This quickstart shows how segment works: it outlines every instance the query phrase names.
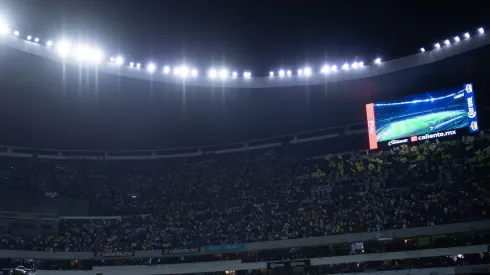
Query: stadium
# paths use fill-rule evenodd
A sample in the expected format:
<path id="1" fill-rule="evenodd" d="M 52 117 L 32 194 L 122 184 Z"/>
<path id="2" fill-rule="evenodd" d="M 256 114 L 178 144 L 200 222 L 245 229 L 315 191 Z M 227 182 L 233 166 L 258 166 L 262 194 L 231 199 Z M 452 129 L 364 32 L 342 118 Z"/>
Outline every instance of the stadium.
<path id="1" fill-rule="evenodd" d="M 5 274 L 119 274 L 155 275 L 160 274 L 314 274 L 490 274 L 490 210 L 488 172 L 490 155 L 488 77 L 490 38 L 480 26 L 413 53 L 386 61 L 376 55 L 371 61 L 358 58 L 348 63 L 282 68 L 260 74 L 248 69 L 240 72 L 217 65 L 204 69 L 185 64 L 172 66 L 140 61 L 116 54 L 103 57 L 99 50 L 73 44 L 68 39 L 54 40 L 29 34 L 0 20 L 0 154 L 0 267 Z"/>

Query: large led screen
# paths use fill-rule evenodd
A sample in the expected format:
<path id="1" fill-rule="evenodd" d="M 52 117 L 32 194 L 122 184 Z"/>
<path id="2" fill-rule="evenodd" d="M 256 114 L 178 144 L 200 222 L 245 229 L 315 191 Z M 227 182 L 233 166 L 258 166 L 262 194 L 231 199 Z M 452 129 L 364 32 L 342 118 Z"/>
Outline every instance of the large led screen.
<path id="1" fill-rule="evenodd" d="M 379 102 L 367 104 L 366 107 L 369 141 L 370 149 L 374 149 L 378 148 L 379 143 L 387 143 L 388 146 L 399 144 L 455 135 L 457 129 L 468 128 L 471 133 L 479 131 L 476 107 L 473 88 L 473 84 L 464 84 L 464 85 L 446 89 L 429 92 L 394 101 L 386 102 Z"/>

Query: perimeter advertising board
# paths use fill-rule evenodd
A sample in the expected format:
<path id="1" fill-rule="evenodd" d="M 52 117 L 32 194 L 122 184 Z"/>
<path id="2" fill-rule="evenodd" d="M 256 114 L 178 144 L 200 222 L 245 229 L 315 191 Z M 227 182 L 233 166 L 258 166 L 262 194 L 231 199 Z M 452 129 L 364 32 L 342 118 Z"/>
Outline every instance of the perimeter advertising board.
<path id="1" fill-rule="evenodd" d="M 468 129 L 471 134 L 479 131 L 479 127 L 473 85 L 470 83 L 459 86 L 441 90 L 429 92 L 398 100 L 387 102 L 379 102 L 367 104 L 366 107 L 367 123 L 370 149 L 376 149 L 381 145 L 391 146 L 453 136 L 457 135 L 459 129 Z"/>

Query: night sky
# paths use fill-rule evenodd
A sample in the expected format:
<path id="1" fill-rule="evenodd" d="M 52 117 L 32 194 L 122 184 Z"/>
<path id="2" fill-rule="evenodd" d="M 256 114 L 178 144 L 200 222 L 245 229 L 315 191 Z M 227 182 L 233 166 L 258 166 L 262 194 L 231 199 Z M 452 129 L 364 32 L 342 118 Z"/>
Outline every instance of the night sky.
<path id="1" fill-rule="evenodd" d="M 0 4 L 0 13 L 9 21 L 10 25 L 25 34 L 32 34 L 42 38 L 55 40 L 63 34 L 74 40 L 79 39 L 101 45 L 107 56 L 119 54 L 126 56 L 126 60 L 134 60 L 144 64 L 151 61 L 161 66 L 182 64 L 183 60 L 198 67 L 202 71 L 214 66 L 224 66 L 241 71 L 250 70 L 256 75 L 265 75 L 271 70 L 276 70 L 282 67 L 294 69 L 307 64 L 318 70 L 324 60 L 337 63 L 351 62 L 355 59 L 371 62 L 378 55 L 386 60 L 414 53 L 422 46 L 429 48 L 436 42 L 466 31 L 475 31 L 477 27 L 484 26 L 490 17 L 490 10 L 482 6 L 485 1 L 359 1 L 336 1 L 204 0 L 21 0 L 2 0 Z"/>

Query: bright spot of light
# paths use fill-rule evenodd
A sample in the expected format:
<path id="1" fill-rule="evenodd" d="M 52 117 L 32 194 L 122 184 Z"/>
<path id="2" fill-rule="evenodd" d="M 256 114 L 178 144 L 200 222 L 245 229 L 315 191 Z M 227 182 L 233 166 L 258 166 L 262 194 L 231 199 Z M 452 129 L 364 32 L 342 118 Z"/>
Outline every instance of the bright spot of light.
<path id="1" fill-rule="evenodd" d="M 359 63 L 355 62 L 350 66 L 354 69 L 357 69 L 358 68 L 358 64 Z"/>
<path id="2" fill-rule="evenodd" d="M 233 78 L 237 78 L 238 74 L 235 70 L 232 74 Z"/>
<path id="3" fill-rule="evenodd" d="M 447 38 L 444 42 L 446 46 L 449 46 L 450 44 L 450 42 Z"/>
<path id="4" fill-rule="evenodd" d="M 279 69 L 279 75 L 280 77 L 284 77 L 285 73 L 285 71 L 281 69 L 280 71 Z"/>
<path id="5" fill-rule="evenodd" d="M 381 58 L 376 58 L 375 60 L 375 64 L 381 64 Z"/>
<path id="6" fill-rule="evenodd" d="M 1 18 L 0 19 L 0 34 L 7 34 L 9 32 L 9 28 L 7 24 L 3 22 Z"/>
<path id="7" fill-rule="evenodd" d="M 64 57 L 68 56 L 69 52 L 70 52 L 71 44 L 69 41 L 62 41 L 59 43 L 57 43 L 57 50 L 58 54 L 62 57 Z"/>
<path id="8" fill-rule="evenodd" d="M 115 59 L 115 63 L 118 65 L 120 65 L 124 64 L 124 58 L 121 56 L 117 56 Z"/>
<path id="9" fill-rule="evenodd" d="M 437 49 L 441 48 L 441 46 L 438 42 L 437 44 L 436 42 L 435 47 Z"/>
<path id="10" fill-rule="evenodd" d="M 140 62 L 139 64 L 138 62 L 136 65 L 137 68 L 140 68 L 141 66 Z"/>
<path id="11" fill-rule="evenodd" d="M 21 35 L 20 34 L 18 31 L 14 31 L 14 35 L 17 36 Z"/>
<path id="12" fill-rule="evenodd" d="M 151 73 L 153 73 L 155 71 L 156 67 L 156 65 L 152 63 L 150 63 L 149 65 L 148 63 L 147 70 Z"/>
<path id="13" fill-rule="evenodd" d="M 324 73 L 325 74 L 329 72 L 330 70 L 329 66 L 328 65 L 324 65 L 323 67 L 322 65 L 321 72 L 322 73 Z"/>
<path id="14" fill-rule="evenodd" d="M 310 76 L 312 73 L 311 68 L 307 67 L 305 67 L 303 71 L 304 75 L 306 76 Z"/>
<path id="15" fill-rule="evenodd" d="M 39 42 L 39 38 L 36 37 L 34 40 L 34 42 L 38 43 Z"/>
<path id="16" fill-rule="evenodd" d="M 291 76 L 292 74 L 291 70 L 287 70 L 287 76 Z"/>
<path id="17" fill-rule="evenodd" d="M 360 67 L 361 69 L 364 65 L 364 64 L 361 60 L 361 62 L 358 62 L 359 69 Z"/>
<path id="18" fill-rule="evenodd" d="M 272 71 L 270 71 L 269 74 L 270 77 L 273 77 L 274 76 L 274 72 Z"/>
<path id="19" fill-rule="evenodd" d="M 297 73 L 298 73 L 299 76 L 302 76 L 303 74 L 303 70 L 302 69 L 298 69 Z"/>
<path id="20" fill-rule="evenodd" d="M 243 77 L 247 79 L 250 78 L 251 78 L 251 73 L 249 72 L 244 72 L 243 75 Z"/>
<path id="21" fill-rule="evenodd" d="M 344 70 L 348 70 L 349 68 L 349 64 L 345 63 L 344 65 L 343 63 L 342 69 Z"/>
<path id="22" fill-rule="evenodd" d="M 460 37 L 459 36 L 455 36 L 454 39 L 455 42 L 459 42 L 460 41 Z"/>
<path id="23" fill-rule="evenodd" d="M 213 79 L 217 77 L 217 71 L 215 69 L 211 69 L 208 73 L 208 76 Z"/>
<path id="24" fill-rule="evenodd" d="M 170 67 L 168 66 L 164 66 L 163 71 L 164 74 L 168 74 L 170 71 Z"/>
<path id="25" fill-rule="evenodd" d="M 29 34 L 27 37 L 27 41 L 28 39 L 30 41 L 32 38 L 31 34 L 30 36 Z"/>
<path id="26" fill-rule="evenodd" d="M 425 52 L 425 48 L 422 47 L 420 50 L 420 52 L 423 52 L 421 53 Z"/>
<path id="27" fill-rule="evenodd" d="M 198 70 L 194 68 L 193 68 L 191 72 L 192 77 L 197 77 L 198 75 Z"/>
<path id="28" fill-rule="evenodd" d="M 130 67 L 134 67 L 134 62 L 130 62 L 129 65 Z"/>
<path id="29" fill-rule="evenodd" d="M 48 47 L 51 47 L 53 43 L 51 40 L 49 40 L 46 42 L 46 46 Z"/>
<path id="30" fill-rule="evenodd" d="M 337 67 L 338 66 L 334 65 L 331 67 L 331 71 L 335 71 L 333 72 L 337 71 Z"/>
<path id="31" fill-rule="evenodd" d="M 484 34 L 484 32 L 485 32 L 483 27 L 480 27 L 478 30 L 478 31 L 480 34 Z"/>
<path id="32" fill-rule="evenodd" d="M 219 73 L 219 77 L 222 79 L 226 79 L 228 77 L 229 73 L 227 69 L 223 68 L 224 69 L 221 69 Z"/>
<path id="33" fill-rule="evenodd" d="M 467 31 L 464 35 L 465 38 L 468 39 L 470 38 L 470 35 Z"/>
<path id="34" fill-rule="evenodd" d="M 179 69 L 179 75 L 180 77 L 184 77 L 184 78 L 188 76 L 190 72 L 189 68 L 186 66 L 181 66 Z"/>

